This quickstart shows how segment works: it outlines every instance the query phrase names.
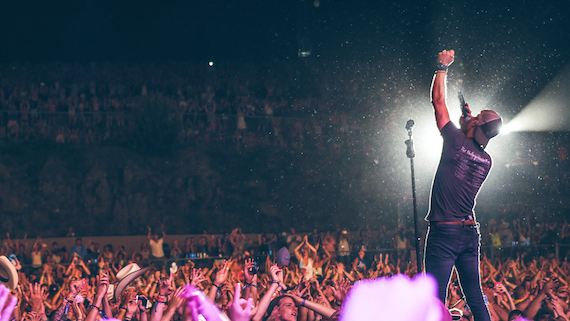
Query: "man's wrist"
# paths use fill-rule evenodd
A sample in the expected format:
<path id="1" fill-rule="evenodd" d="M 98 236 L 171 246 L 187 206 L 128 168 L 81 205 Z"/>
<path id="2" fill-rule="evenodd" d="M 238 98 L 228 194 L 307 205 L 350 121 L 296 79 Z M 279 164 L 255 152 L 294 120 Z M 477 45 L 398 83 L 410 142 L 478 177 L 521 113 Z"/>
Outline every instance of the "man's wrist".
<path id="1" fill-rule="evenodd" d="M 101 309 L 101 307 L 96 304 L 94 304 L 89 307 L 92 309 L 96 309 L 100 311 Z"/>
<path id="2" fill-rule="evenodd" d="M 97 295 L 94 300 L 93 305 L 100 306 L 101 306 L 104 299 L 105 299 L 106 293 L 102 295 Z"/>
<path id="3" fill-rule="evenodd" d="M 447 70 L 449 66 L 449 64 L 445 64 L 443 63 L 440 62 L 436 63 L 436 72 L 443 71 L 447 71 Z"/>

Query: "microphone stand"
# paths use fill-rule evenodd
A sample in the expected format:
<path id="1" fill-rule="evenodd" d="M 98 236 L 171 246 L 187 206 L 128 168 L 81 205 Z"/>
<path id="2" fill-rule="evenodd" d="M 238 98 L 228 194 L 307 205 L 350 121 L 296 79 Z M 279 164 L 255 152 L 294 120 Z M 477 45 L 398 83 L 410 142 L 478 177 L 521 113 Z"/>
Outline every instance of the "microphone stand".
<path id="1" fill-rule="evenodd" d="M 408 133 L 408 140 L 404 141 L 407 147 L 406 155 L 410 160 L 411 172 L 412 190 L 413 210 L 414 216 L 415 238 L 416 257 L 418 274 L 422 273 L 422 262 L 420 252 L 420 244 L 421 236 L 419 232 L 418 226 L 417 211 L 416 192 L 415 181 L 414 164 L 413 159 L 415 156 L 413 145 L 412 134 L 412 128 L 414 124 L 414 121 L 410 119 L 407 122 L 405 127 Z"/>

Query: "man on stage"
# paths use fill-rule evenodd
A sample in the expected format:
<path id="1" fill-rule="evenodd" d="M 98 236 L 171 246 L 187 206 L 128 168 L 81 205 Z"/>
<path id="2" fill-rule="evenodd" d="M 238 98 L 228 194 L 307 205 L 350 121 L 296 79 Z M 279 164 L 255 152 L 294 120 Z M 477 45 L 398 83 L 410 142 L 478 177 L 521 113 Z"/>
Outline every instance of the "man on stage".
<path id="1" fill-rule="evenodd" d="M 454 50 L 440 52 L 437 59 L 437 69 L 432 82 L 431 97 L 437 124 L 444 141 L 440 163 L 433 181 L 429 212 L 426 219 L 429 223 L 425 252 L 425 270 L 437 279 L 439 299 L 445 303 L 447 289 L 451 273 L 454 266 L 457 270 L 465 298 L 473 314 L 475 321 L 490 321 L 490 316 L 482 294 L 479 263 L 480 234 L 473 209 L 478 191 L 486 178 L 491 168 L 491 157 L 484 150 L 490 139 L 498 134 L 502 121 L 496 111 L 484 110 L 477 116 L 472 116 L 468 105 L 464 107 L 464 111 L 460 119 L 460 130 L 451 122 L 446 104 L 446 71 L 454 60 Z"/>

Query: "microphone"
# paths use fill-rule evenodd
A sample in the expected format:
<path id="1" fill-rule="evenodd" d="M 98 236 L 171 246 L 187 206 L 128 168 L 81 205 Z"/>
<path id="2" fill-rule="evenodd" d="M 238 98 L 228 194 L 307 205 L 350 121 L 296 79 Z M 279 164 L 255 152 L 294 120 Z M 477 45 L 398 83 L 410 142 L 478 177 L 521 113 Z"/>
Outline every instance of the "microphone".
<path id="1" fill-rule="evenodd" d="M 469 114 L 469 110 L 467 109 L 467 105 L 463 96 L 461 92 L 459 90 L 458 94 L 458 98 L 459 98 L 462 115 L 464 118 L 464 120 L 468 122 L 468 121 L 472 118 L 468 116 Z"/>
<path id="2" fill-rule="evenodd" d="M 408 133 L 409 139 L 405 141 L 407 148 L 406 154 L 408 158 L 412 158 L 415 157 L 414 146 L 413 148 L 412 132 L 412 128 L 415 122 L 411 119 L 407 121 L 405 128 L 407 129 Z"/>

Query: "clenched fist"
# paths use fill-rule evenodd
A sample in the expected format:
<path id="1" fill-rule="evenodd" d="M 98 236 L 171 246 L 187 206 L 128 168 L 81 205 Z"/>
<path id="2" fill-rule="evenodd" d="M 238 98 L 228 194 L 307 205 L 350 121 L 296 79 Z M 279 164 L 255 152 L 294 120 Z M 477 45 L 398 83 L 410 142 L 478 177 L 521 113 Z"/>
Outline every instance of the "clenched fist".
<path id="1" fill-rule="evenodd" d="M 447 66 L 451 65 L 452 64 L 454 60 L 454 56 L 455 52 L 454 50 L 444 50 L 438 54 L 437 63 L 441 63 Z"/>

